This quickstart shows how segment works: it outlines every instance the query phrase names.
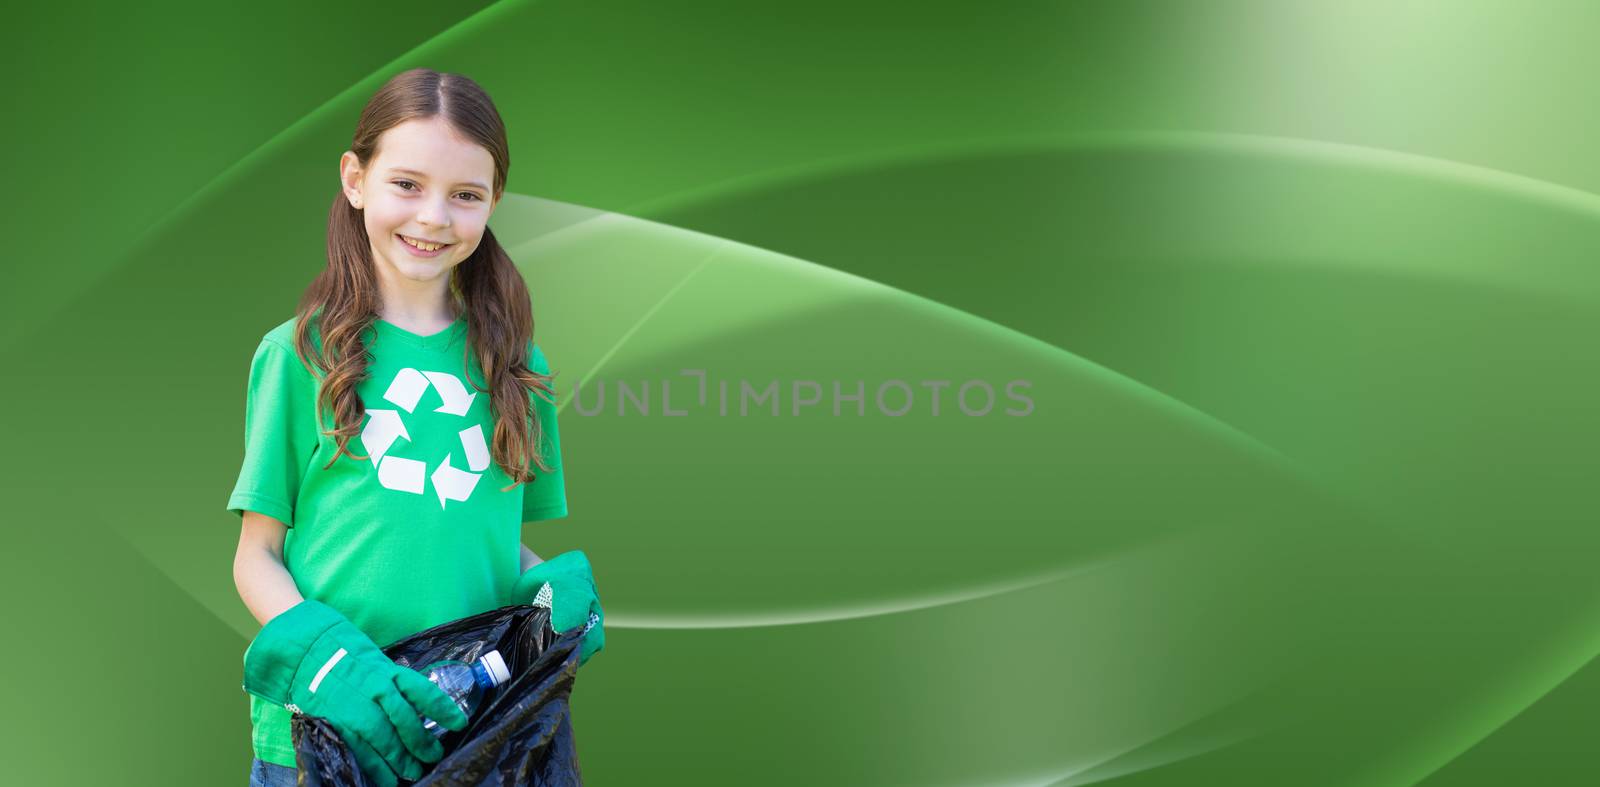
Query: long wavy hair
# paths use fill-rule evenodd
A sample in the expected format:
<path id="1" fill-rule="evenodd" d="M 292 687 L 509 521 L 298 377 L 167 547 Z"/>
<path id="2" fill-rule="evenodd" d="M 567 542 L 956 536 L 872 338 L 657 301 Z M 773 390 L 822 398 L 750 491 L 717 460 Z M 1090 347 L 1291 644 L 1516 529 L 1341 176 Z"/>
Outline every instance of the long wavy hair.
<path id="1" fill-rule="evenodd" d="M 456 314 L 467 316 L 468 334 L 463 353 L 463 370 L 474 389 L 488 392 L 493 417 L 492 458 L 513 482 L 502 492 L 537 478 L 530 465 L 545 473 L 551 469 L 541 451 L 542 429 L 530 392 L 554 401 L 552 376 L 532 371 L 529 350 L 534 327 L 530 297 L 525 281 L 491 231 L 487 227 L 476 250 L 452 270 L 448 293 Z M 342 191 L 333 200 L 327 231 L 327 265 L 303 294 L 296 313 L 294 340 L 300 358 L 321 378 L 316 405 L 318 423 L 325 426 L 324 413 L 332 412 L 335 426 L 321 432 L 334 438 L 339 448 L 324 470 L 344 455 L 368 461 L 349 450 L 349 440 L 359 432 L 366 413 L 356 386 L 369 377 L 368 338 L 381 312 L 380 291 L 362 211 L 352 206 Z M 461 135 L 488 150 L 494 161 L 493 195 L 497 203 L 505 186 L 510 163 L 504 123 L 490 98 L 473 80 L 461 75 L 418 68 L 395 75 L 374 94 L 360 114 L 351 148 L 365 170 L 376 157 L 382 132 L 406 121 L 441 116 Z M 487 390 L 469 372 L 474 349 Z M 313 342 L 310 327 L 315 321 L 321 342 Z"/>

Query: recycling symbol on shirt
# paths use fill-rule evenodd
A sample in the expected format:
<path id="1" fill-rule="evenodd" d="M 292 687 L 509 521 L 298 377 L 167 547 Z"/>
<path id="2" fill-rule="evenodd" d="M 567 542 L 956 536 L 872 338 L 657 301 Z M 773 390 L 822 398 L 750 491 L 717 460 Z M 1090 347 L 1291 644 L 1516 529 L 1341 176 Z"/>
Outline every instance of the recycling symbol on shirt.
<path id="1" fill-rule="evenodd" d="M 426 462 L 389 454 L 397 440 L 402 438 L 409 442 L 413 439 L 405 424 L 404 414 L 413 414 L 422 396 L 431 385 L 443 402 L 434 412 L 465 418 L 477 393 L 469 393 L 459 378 L 447 372 L 423 371 L 408 367 L 398 370 L 382 398 L 400 409 L 367 409 L 368 420 L 361 431 L 361 439 L 377 469 L 377 479 L 384 488 L 421 495 L 425 493 L 426 484 L 430 481 L 443 509 L 450 500 L 461 502 L 469 499 L 485 470 L 490 466 L 490 455 L 481 425 L 476 424 L 458 431 L 462 454 L 467 470 L 455 466 L 456 453 L 448 452 L 430 474 Z"/>

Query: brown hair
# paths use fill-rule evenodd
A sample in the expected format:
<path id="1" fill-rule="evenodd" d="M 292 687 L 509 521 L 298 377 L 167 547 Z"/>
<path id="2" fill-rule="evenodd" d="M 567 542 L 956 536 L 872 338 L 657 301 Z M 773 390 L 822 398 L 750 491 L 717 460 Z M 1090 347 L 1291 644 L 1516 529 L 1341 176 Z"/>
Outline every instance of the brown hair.
<path id="1" fill-rule="evenodd" d="M 492 458 L 514 482 L 503 491 L 534 480 L 530 460 L 540 471 L 551 472 L 539 449 L 543 432 L 528 392 L 542 392 L 553 402 L 552 376 L 531 370 L 532 307 L 525 281 L 491 231 L 486 227 L 480 243 L 472 254 L 453 269 L 448 289 L 456 313 L 467 316 L 468 330 L 462 365 L 473 388 L 484 391 L 470 372 L 470 353 L 476 350 L 495 422 L 491 447 Z M 370 458 L 349 452 L 348 441 L 359 432 L 366 411 L 355 386 L 368 378 L 369 353 L 364 339 L 380 315 L 381 298 L 362 213 L 340 192 L 333 201 L 327 232 L 327 265 L 306 290 L 297 309 L 294 342 L 301 360 L 322 373 L 316 409 L 320 426 L 325 410 L 334 413 L 335 428 L 321 432 L 334 437 L 339 448 L 324 470 L 344 454 L 363 461 Z M 504 125 L 491 99 L 474 81 L 464 76 L 419 68 L 398 74 L 381 87 L 361 111 L 351 147 L 365 170 L 375 158 L 381 133 L 406 121 L 442 116 L 458 133 L 489 151 L 495 164 L 493 195 L 497 202 L 504 190 L 510 161 Z M 322 346 L 312 343 L 309 326 L 315 319 Z"/>

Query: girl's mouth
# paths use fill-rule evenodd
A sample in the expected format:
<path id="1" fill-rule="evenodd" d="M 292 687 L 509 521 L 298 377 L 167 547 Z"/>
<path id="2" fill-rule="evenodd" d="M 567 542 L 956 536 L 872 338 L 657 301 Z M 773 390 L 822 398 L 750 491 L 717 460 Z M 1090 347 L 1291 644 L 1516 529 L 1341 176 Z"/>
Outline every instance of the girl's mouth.
<path id="1" fill-rule="evenodd" d="M 437 256 L 455 244 L 448 244 L 428 243 L 397 234 L 395 235 L 413 256 L 428 258 Z"/>

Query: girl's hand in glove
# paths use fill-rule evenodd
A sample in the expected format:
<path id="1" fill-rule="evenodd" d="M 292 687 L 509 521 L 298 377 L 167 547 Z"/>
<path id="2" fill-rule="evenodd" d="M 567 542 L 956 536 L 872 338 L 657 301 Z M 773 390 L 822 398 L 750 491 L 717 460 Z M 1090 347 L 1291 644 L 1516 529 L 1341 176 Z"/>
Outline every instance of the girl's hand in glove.
<path id="1" fill-rule="evenodd" d="M 585 636 L 579 659 L 580 666 L 604 646 L 603 613 L 589 562 L 582 551 L 572 550 L 531 567 L 520 576 L 513 590 L 511 603 L 547 606 L 551 609 L 551 628 L 559 634 L 579 626 L 593 624 Z M 549 590 L 547 598 L 540 595 L 547 584 Z"/>
<path id="2" fill-rule="evenodd" d="M 309 598 L 268 621 L 244 653 L 244 690 L 283 706 L 294 712 L 326 719 L 351 749 L 367 776 L 381 787 L 396 787 L 400 778 L 415 780 L 424 776 L 424 763 L 438 762 L 443 754 L 442 744 L 423 728 L 422 715 L 451 730 L 464 730 L 469 720 L 449 695 L 418 672 L 395 664 L 357 627 L 332 608 Z"/>

